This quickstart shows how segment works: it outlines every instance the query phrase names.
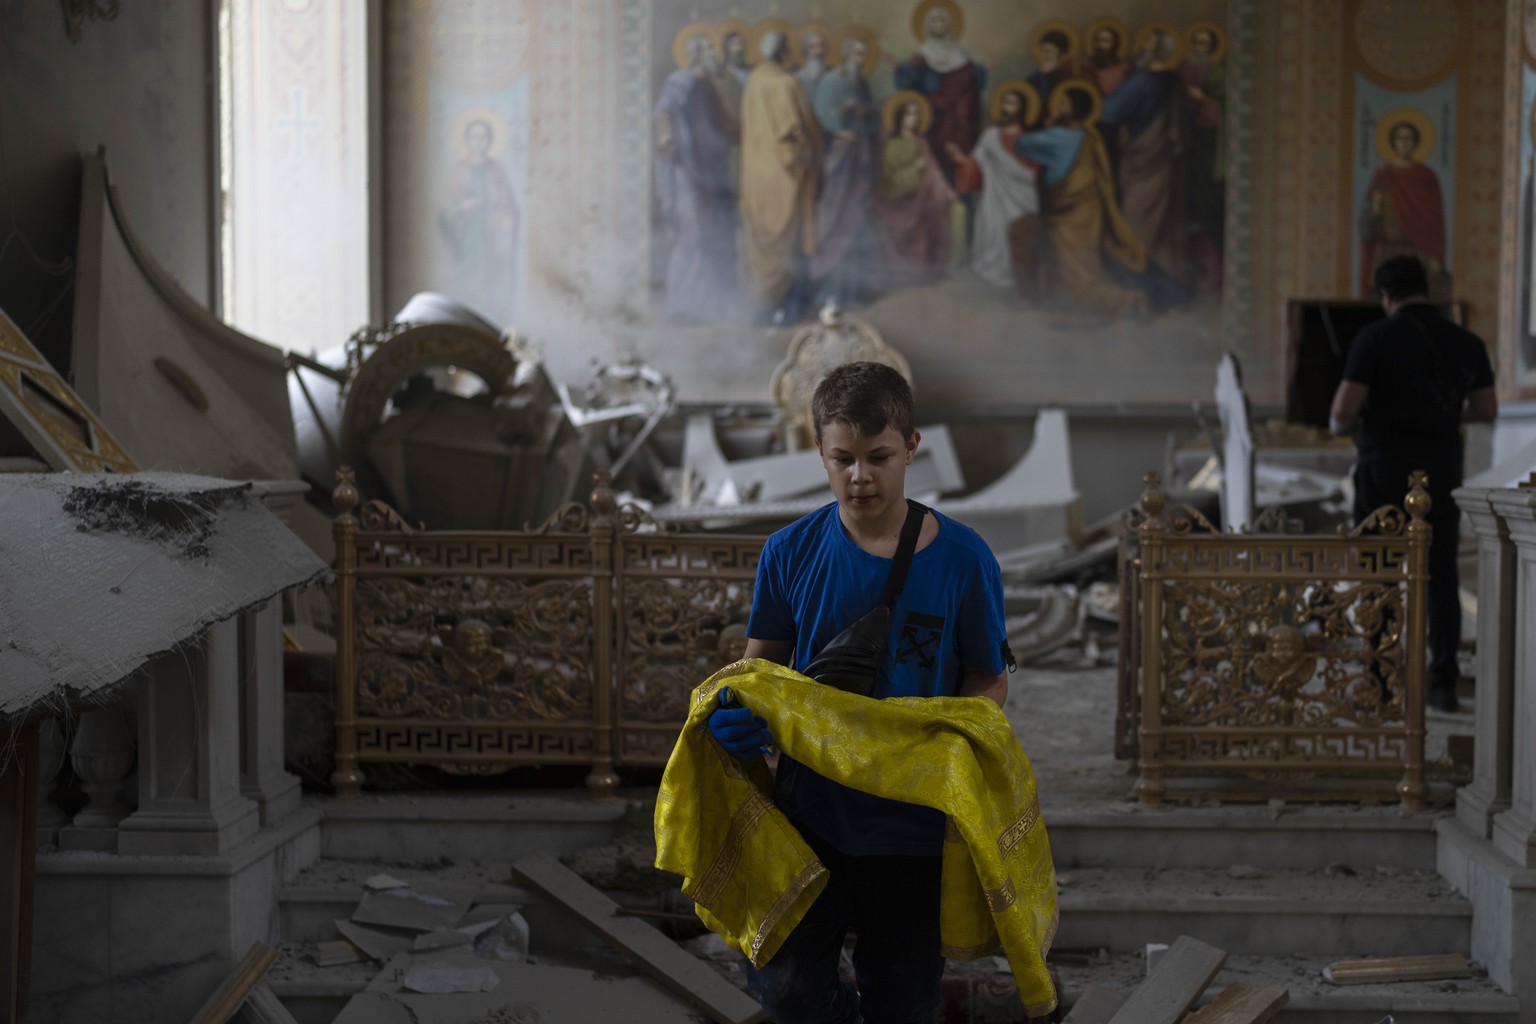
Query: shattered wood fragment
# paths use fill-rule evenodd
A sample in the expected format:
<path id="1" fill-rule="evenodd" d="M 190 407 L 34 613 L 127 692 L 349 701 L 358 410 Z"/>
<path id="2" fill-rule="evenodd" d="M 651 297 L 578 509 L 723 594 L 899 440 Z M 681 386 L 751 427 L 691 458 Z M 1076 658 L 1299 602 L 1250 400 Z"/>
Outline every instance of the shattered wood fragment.
<path id="1" fill-rule="evenodd" d="M 1327 980 L 1337 985 L 1433 980 L 1472 977 L 1470 962 L 1460 954 L 1432 954 L 1339 961 L 1325 968 L 1323 974 Z"/>
<path id="2" fill-rule="evenodd" d="M 257 986 L 252 990 L 241 1011 L 245 1024 L 299 1024 L 289 1012 L 269 986 L 264 983 Z"/>
<path id="3" fill-rule="evenodd" d="M 1242 982 L 1236 982 L 1226 986 L 1211 1002 L 1185 1019 L 1185 1024 L 1265 1024 L 1273 1019 L 1289 1000 L 1288 990 Z"/>
<path id="4" fill-rule="evenodd" d="M 1130 993 L 1102 984 L 1092 984 L 1078 998 L 1064 1019 L 1064 1024 L 1107 1024 L 1129 997 Z"/>
<path id="5" fill-rule="evenodd" d="M 657 929 L 634 917 L 620 915 L 618 905 L 547 854 L 541 853 L 522 859 L 512 866 L 530 885 L 577 915 L 585 924 L 647 972 L 721 1024 L 755 1024 L 767 1018 L 757 1003 L 660 933 Z"/>
<path id="6" fill-rule="evenodd" d="M 192 1018 L 192 1024 L 225 1024 L 242 1005 L 254 987 L 259 984 L 277 956 L 277 950 L 257 940 L 231 973 L 215 990 Z"/>
<path id="7" fill-rule="evenodd" d="M 1220 970 L 1226 959 L 1226 952 L 1186 936 L 1180 936 L 1161 957 L 1158 964 L 1146 981 L 1141 984 L 1110 1020 L 1108 1024 L 1174 1024 L 1179 1021 Z"/>

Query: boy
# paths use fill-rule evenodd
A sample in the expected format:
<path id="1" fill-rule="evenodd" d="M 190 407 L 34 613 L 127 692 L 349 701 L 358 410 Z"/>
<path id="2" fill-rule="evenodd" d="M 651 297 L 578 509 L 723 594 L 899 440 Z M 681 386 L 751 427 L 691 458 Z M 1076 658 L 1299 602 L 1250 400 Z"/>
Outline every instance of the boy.
<path id="1" fill-rule="evenodd" d="M 831 874 L 826 888 L 770 963 L 749 977 L 750 989 L 777 1024 L 899 1024 L 933 1020 L 944 965 L 939 936 L 940 867 L 945 815 L 931 808 L 873 797 L 837 784 L 781 755 L 775 778 L 775 800 Z M 761 553 L 745 656 L 803 669 L 826 643 L 878 604 L 908 511 L 903 478 L 918 446 L 910 387 L 898 371 L 878 363 L 858 362 L 835 367 L 817 387 L 811 404 L 817 444 L 835 500 L 771 536 Z M 886 656 L 873 697 L 985 696 L 1003 706 L 1012 657 L 1007 648 L 999 566 L 984 541 L 969 528 L 930 510 L 924 516 L 907 578 L 894 606 Z M 710 717 L 710 732 L 737 758 L 756 758 L 774 742 L 765 721 L 744 708 L 721 708 Z M 853 954 L 857 990 L 841 983 L 837 967 L 848 928 L 859 935 Z"/>

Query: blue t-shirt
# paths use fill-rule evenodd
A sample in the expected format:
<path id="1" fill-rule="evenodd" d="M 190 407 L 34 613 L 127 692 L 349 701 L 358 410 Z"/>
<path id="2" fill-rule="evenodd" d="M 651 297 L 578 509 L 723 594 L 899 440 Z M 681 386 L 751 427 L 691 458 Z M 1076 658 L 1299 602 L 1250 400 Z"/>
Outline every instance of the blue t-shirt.
<path id="1" fill-rule="evenodd" d="M 908 577 L 892 611 L 892 627 L 886 659 L 873 696 L 954 696 L 966 670 L 995 676 L 1005 669 L 1006 636 L 999 565 L 985 542 L 970 528 L 935 511 L 940 530 L 932 542 L 913 556 Z M 770 536 L 762 551 L 747 632 L 752 639 L 792 643 L 794 668 L 804 667 L 837 634 L 877 605 L 893 561 L 865 552 L 845 533 L 835 500 Z M 774 800 L 797 827 L 812 832 L 845 854 L 940 855 L 945 817 L 934 809 L 871 796 L 823 778 L 787 757 L 780 757 Z"/>

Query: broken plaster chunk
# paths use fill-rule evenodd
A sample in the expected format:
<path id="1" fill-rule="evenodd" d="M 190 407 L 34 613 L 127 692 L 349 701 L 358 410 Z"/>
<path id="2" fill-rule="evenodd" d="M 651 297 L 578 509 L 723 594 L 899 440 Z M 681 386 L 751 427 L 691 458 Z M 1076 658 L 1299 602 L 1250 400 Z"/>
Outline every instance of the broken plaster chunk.
<path id="1" fill-rule="evenodd" d="M 476 937 L 474 941 L 474 955 L 480 959 L 520 962 L 528 959 L 530 932 L 526 920 L 521 914 L 515 912 L 496 922 L 494 926 Z"/>
<path id="2" fill-rule="evenodd" d="M 408 887 L 409 883 L 385 873 L 378 873 L 365 880 L 363 884 L 370 890 L 379 891 L 399 889 Z"/>
<path id="3" fill-rule="evenodd" d="M 1155 970 L 1163 956 L 1169 948 L 1168 944 L 1160 943 L 1147 943 L 1145 947 L 1145 954 L 1148 976 Z"/>
<path id="4" fill-rule="evenodd" d="M 490 966 L 467 956 L 438 955 L 413 958 L 402 982 L 402 988 L 416 992 L 434 994 L 490 991 L 499 984 L 500 978 Z"/>
<path id="5" fill-rule="evenodd" d="M 470 945 L 474 941 L 472 936 L 461 931 L 453 929 L 440 929 L 417 935 L 412 944 L 413 951 L 422 952 Z"/>

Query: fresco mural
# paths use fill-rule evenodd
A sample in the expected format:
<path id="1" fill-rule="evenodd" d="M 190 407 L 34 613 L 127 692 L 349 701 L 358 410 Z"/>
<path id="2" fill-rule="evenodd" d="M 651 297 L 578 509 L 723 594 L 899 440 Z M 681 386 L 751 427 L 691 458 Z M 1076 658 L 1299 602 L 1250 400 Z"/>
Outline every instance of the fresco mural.
<path id="1" fill-rule="evenodd" d="M 1536 4 L 1527 0 L 1525 7 L 1521 77 L 1520 197 L 1519 201 L 1518 296 L 1512 383 L 1524 392 L 1536 389 Z"/>
<path id="2" fill-rule="evenodd" d="M 1455 154 L 1454 119 L 1457 80 L 1454 74 L 1430 89 L 1412 93 L 1392 92 L 1360 75 L 1356 82 L 1354 181 L 1355 245 L 1358 256 L 1354 286 L 1361 298 L 1376 298 L 1371 282 L 1377 265 L 1397 255 L 1418 255 L 1428 272 L 1432 298 L 1450 300 L 1455 284 L 1451 266 Z"/>
<path id="3" fill-rule="evenodd" d="M 1190 20 L 1148 20 L 1148 4 L 1129 2 L 1092 20 L 1025 16 L 1032 5 L 922 0 L 895 17 L 896 4 L 842 19 L 820 7 L 816 18 L 670 20 L 658 8 L 651 38 L 658 49 L 652 118 L 652 307 L 677 323 L 786 325 L 803 319 L 829 301 L 851 308 L 889 303 L 920 288 L 927 303 L 1009 311 L 1016 326 L 1041 318 L 1068 332 L 1177 316 L 1213 335 L 1219 316 L 1225 221 L 1224 19 L 1221 4 L 1189 3 Z"/>

